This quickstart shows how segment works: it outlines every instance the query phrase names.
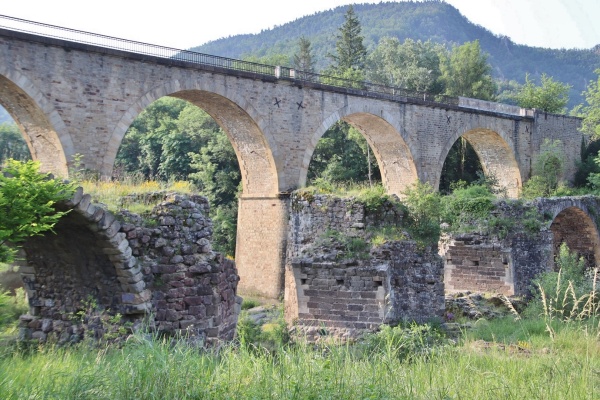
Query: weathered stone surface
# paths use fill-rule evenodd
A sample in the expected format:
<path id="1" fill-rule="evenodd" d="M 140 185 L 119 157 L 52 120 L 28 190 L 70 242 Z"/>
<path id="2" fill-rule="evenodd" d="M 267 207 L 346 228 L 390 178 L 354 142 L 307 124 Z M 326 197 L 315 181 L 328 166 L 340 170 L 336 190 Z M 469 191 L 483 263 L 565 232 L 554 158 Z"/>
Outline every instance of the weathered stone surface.
<path id="1" fill-rule="evenodd" d="M 596 265 L 600 257 L 600 241 L 597 225 L 597 212 L 600 208 L 600 198 L 592 196 L 540 199 L 524 204 L 514 201 L 500 201 L 492 213 L 510 223 L 501 238 L 498 234 L 483 232 L 474 232 L 449 235 L 440 241 L 440 253 L 445 261 L 445 283 L 447 292 L 473 291 L 511 295 L 526 295 L 530 294 L 532 280 L 540 273 L 554 269 L 554 259 L 561 243 L 565 243 L 585 259 L 590 267 Z M 524 221 L 530 221 L 529 229 L 524 225 Z M 537 218 L 539 227 L 532 218 Z"/>
<path id="2" fill-rule="evenodd" d="M 301 193 L 293 193 L 291 200 L 292 206 L 288 244 L 288 261 L 286 265 L 286 319 L 293 320 L 308 333 L 313 331 L 310 327 L 328 328 L 338 336 L 354 335 L 359 332 L 375 329 L 383 323 L 394 324 L 404 320 L 425 321 L 443 315 L 444 305 L 443 262 L 432 249 L 421 250 L 410 240 L 388 242 L 374 248 L 368 242 L 368 229 L 384 225 L 393 225 L 401 228 L 402 212 L 391 203 L 384 203 L 379 209 L 367 211 L 364 205 L 355 199 L 342 199 L 331 196 L 307 196 Z M 366 242 L 365 248 L 358 253 L 350 253 L 337 237 L 352 238 Z M 326 235 L 336 232 L 331 238 Z"/>
<path id="3" fill-rule="evenodd" d="M 22 268 L 22 275 L 30 302 L 30 315 L 21 317 L 21 329 L 24 336 L 43 341 L 50 336 L 55 337 L 62 343 L 79 340 L 86 333 L 98 338 L 111 329 L 103 315 L 120 313 L 123 317 L 122 322 L 133 322 L 135 327 L 145 315 L 154 315 L 151 326 L 160 331 L 175 333 L 184 328 L 187 336 L 201 338 L 198 343 L 209 344 L 217 340 L 232 340 L 239 311 L 239 298 L 235 295 L 239 278 L 233 262 L 210 250 L 209 236 L 205 236 L 206 228 L 211 226 L 210 220 L 204 216 L 209 211 L 206 199 L 199 196 L 161 195 L 163 201 L 154 210 L 151 219 L 161 218 L 169 222 L 160 229 L 145 228 L 139 216 L 124 212 L 117 218 L 107 211 L 99 212 L 100 206 L 82 204 L 90 199 L 84 194 L 79 205 L 55 226 L 56 233 L 30 239 L 24 246 L 28 265 Z M 194 227 L 184 226 L 193 213 L 196 223 Z M 74 316 L 82 312 L 86 315 L 84 325 L 75 325 L 82 318 Z M 203 235 L 202 246 L 196 245 L 198 231 Z M 165 248 L 175 255 L 165 260 Z M 185 252 L 187 263 L 183 263 L 184 258 L 179 252 Z"/>

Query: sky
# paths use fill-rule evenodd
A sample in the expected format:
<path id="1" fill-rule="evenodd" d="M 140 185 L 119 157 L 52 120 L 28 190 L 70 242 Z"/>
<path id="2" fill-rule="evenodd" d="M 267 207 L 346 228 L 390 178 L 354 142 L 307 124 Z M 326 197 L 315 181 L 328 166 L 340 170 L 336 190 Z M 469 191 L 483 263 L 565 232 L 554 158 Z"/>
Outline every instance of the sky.
<path id="1" fill-rule="evenodd" d="M 0 14 L 54 25 L 180 49 L 185 49 L 203 44 L 209 41 L 238 34 L 258 33 L 301 17 L 352 3 L 352 0 L 304 0 L 294 1 L 270 0 L 197 0 L 192 2 L 180 0 L 162 1 L 118 0 L 0 0 Z M 600 0 L 445 0 L 455 7 L 472 22 L 480 25 L 496 34 L 509 36 L 515 43 L 548 48 L 590 48 L 600 43 Z M 381 1 L 356 0 L 357 3 L 378 3 Z"/>

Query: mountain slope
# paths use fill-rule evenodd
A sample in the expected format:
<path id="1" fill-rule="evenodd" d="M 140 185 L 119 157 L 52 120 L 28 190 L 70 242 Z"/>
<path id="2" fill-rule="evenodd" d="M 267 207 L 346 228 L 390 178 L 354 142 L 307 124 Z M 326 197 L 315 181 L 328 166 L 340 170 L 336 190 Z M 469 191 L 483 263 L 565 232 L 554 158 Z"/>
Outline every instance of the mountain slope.
<path id="1" fill-rule="evenodd" d="M 600 66 L 600 47 L 584 50 L 555 50 L 515 44 L 509 38 L 495 35 L 481 26 L 471 23 L 454 7 L 441 1 L 432 0 L 424 2 L 412 2 L 368 4 L 354 4 L 354 9 L 361 23 L 366 46 L 372 50 L 383 36 L 397 37 L 402 41 L 407 38 L 436 41 L 448 46 L 478 39 L 483 50 L 487 52 L 496 78 L 524 82 L 526 73 L 538 78 L 543 72 L 558 80 L 572 85 L 570 107 L 583 101 L 580 95 L 589 81 L 595 78 L 593 71 Z M 204 53 L 240 59 L 246 55 L 265 56 L 279 53 L 291 56 L 298 50 L 298 40 L 303 35 L 311 40 L 312 47 L 317 60 L 317 70 L 323 69 L 330 63 L 327 54 L 335 51 L 335 38 L 339 27 L 343 24 L 347 6 L 342 6 L 334 9 L 303 17 L 280 26 L 251 35 L 238 35 L 209 42 L 191 50 Z"/>

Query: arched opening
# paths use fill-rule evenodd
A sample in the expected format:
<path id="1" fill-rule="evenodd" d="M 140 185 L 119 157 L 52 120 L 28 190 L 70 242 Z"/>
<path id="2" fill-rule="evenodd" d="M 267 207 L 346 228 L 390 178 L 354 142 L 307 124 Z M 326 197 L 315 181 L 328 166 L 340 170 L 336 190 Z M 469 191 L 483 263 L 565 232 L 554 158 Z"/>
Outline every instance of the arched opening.
<path id="1" fill-rule="evenodd" d="M 201 191 L 214 201 L 228 197 L 227 204 L 211 204 L 211 216 L 213 220 L 213 243 L 218 242 L 215 249 L 235 258 L 240 276 L 240 290 L 277 299 L 282 290 L 284 246 L 287 222 L 286 215 L 287 202 L 280 198 L 280 175 L 268 139 L 264 133 L 264 123 L 250 104 L 237 93 L 232 93 L 233 99 L 221 94 L 198 89 L 181 90 L 182 85 L 178 83 L 157 89 L 142 98 L 124 116 L 110 140 L 109 149 L 104 161 L 105 171 L 111 171 L 124 135 L 130 125 L 134 131 L 136 127 L 133 117 L 151 106 L 149 99 L 162 99 L 159 108 L 165 105 L 181 108 L 174 113 L 166 112 L 167 117 L 157 123 L 151 118 L 152 131 L 160 134 L 166 141 L 160 144 L 155 144 L 153 152 L 158 157 L 146 166 L 152 166 L 156 176 L 163 179 L 184 176 L 173 170 L 196 167 L 186 175 L 195 179 Z M 182 145 L 203 145 L 202 141 L 211 148 L 191 148 L 186 151 L 176 150 Z M 189 157 L 191 163 L 184 162 Z M 204 128 L 208 132 L 200 133 Z"/>
<path id="2" fill-rule="evenodd" d="M 329 126 L 323 126 L 313 139 L 314 144 L 307 149 L 300 181 L 301 187 L 312 182 L 316 177 L 325 175 L 329 179 L 343 181 L 350 180 L 369 184 L 369 176 L 372 183 L 381 182 L 387 193 L 401 195 L 403 191 L 417 180 L 417 174 L 415 164 L 409 147 L 397 130 L 383 118 L 369 113 L 351 113 Z"/>
<path id="3" fill-rule="evenodd" d="M 123 138 L 115 160 L 113 178 L 122 182 L 142 182 L 155 181 L 164 185 L 178 181 L 191 183 L 193 188 L 208 198 L 210 205 L 210 215 L 213 221 L 213 249 L 233 257 L 235 253 L 238 204 L 238 197 L 241 181 L 241 173 L 236 153 L 228 137 L 214 119 L 202 109 L 188 101 L 172 97 L 163 97 L 150 104 L 133 122 Z"/>
<path id="4" fill-rule="evenodd" d="M 593 221 L 587 213 L 578 207 L 568 207 L 560 212 L 554 219 L 550 227 L 553 237 L 553 241 L 554 259 L 558 255 L 561 244 L 565 243 L 571 251 L 575 251 L 579 256 L 584 258 L 588 268 L 595 267 L 600 259 L 600 240 L 596 226 Z"/>
<path id="5" fill-rule="evenodd" d="M 452 193 L 452 188 L 462 183 L 470 184 L 478 181 L 485 175 L 478 156 L 473 147 L 464 137 L 460 137 L 452 146 L 443 164 L 440 180 L 439 191 L 444 194 Z"/>
<path id="6" fill-rule="evenodd" d="M 504 138 L 499 134 L 489 129 L 480 128 L 470 130 L 447 143 L 441 154 L 440 164 L 444 165 L 454 146 L 463 146 L 463 141 L 467 141 L 468 147 L 465 143 L 465 156 L 469 157 L 471 165 L 470 170 L 475 173 L 479 170 L 482 171 L 486 178 L 496 182 L 497 190 L 509 197 L 514 198 L 518 197 L 520 189 L 522 185 L 522 180 L 518 165 L 513 152 Z M 449 187 L 452 180 L 447 177 L 441 179 L 442 169 L 437 181 L 439 188 L 442 181 Z M 476 155 L 481 169 L 477 166 L 477 161 L 474 155 Z M 447 168 L 445 172 L 449 172 Z"/>
<path id="7" fill-rule="evenodd" d="M 0 111 L 0 116 L 4 122 L 9 119 L 6 114 L 13 120 L 19 130 L 33 160 L 40 161 L 42 172 L 50 172 L 59 176 L 68 177 L 67 157 L 63 145 L 55 127 L 51 122 L 51 117 L 54 117 L 55 122 L 60 120 L 58 114 L 50 116 L 41 107 L 27 92 L 18 86 L 5 76 L 0 75 L 0 105 L 6 113 Z M 10 137 L 11 141 L 6 143 L 7 149 L 1 149 L 8 157 L 16 155 L 22 158 L 28 158 L 22 155 L 23 142 L 14 137 L 14 128 L 3 128 L 3 137 Z M 7 125 L 11 125 L 9 120 Z"/>

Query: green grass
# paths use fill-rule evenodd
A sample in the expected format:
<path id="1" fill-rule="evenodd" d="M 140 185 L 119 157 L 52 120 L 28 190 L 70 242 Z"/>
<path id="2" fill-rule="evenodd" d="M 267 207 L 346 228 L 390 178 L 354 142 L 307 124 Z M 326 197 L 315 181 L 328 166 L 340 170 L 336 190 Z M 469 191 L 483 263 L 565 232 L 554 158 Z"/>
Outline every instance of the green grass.
<path id="1" fill-rule="evenodd" d="M 406 359 L 389 350 L 356 351 L 361 344 L 332 346 L 314 346 L 300 342 L 290 346 L 283 346 L 274 352 L 248 346 L 225 345 L 217 351 L 203 351 L 167 340 L 145 339 L 140 335 L 133 336 L 123 348 L 94 349 L 84 344 L 76 348 L 56 348 L 49 345 L 28 351 L 5 348 L 0 357 L 0 399 L 40 398 L 117 399 L 266 399 L 381 399 L 592 399 L 600 396 L 600 350 L 596 331 L 564 323 L 553 340 L 547 335 L 529 341 L 525 351 L 514 351 L 507 347 L 482 347 L 477 345 L 479 338 L 473 337 L 460 344 L 432 347 L 427 353 Z"/>
<path id="2" fill-rule="evenodd" d="M 131 212 L 140 214 L 151 211 L 158 202 L 148 202 L 140 201 L 123 203 L 123 197 L 133 194 L 144 194 L 161 191 L 172 191 L 180 193 L 192 193 L 194 189 L 190 183 L 185 181 L 178 181 L 166 183 L 131 178 L 119 181 L 86 180 L 79 183 L 83 188 L 84 193 L 91 195 L 94 202 L 100 202 L 105 204 L 110 211 L 114 212 L 124 208 L 128 209 Z"/>

